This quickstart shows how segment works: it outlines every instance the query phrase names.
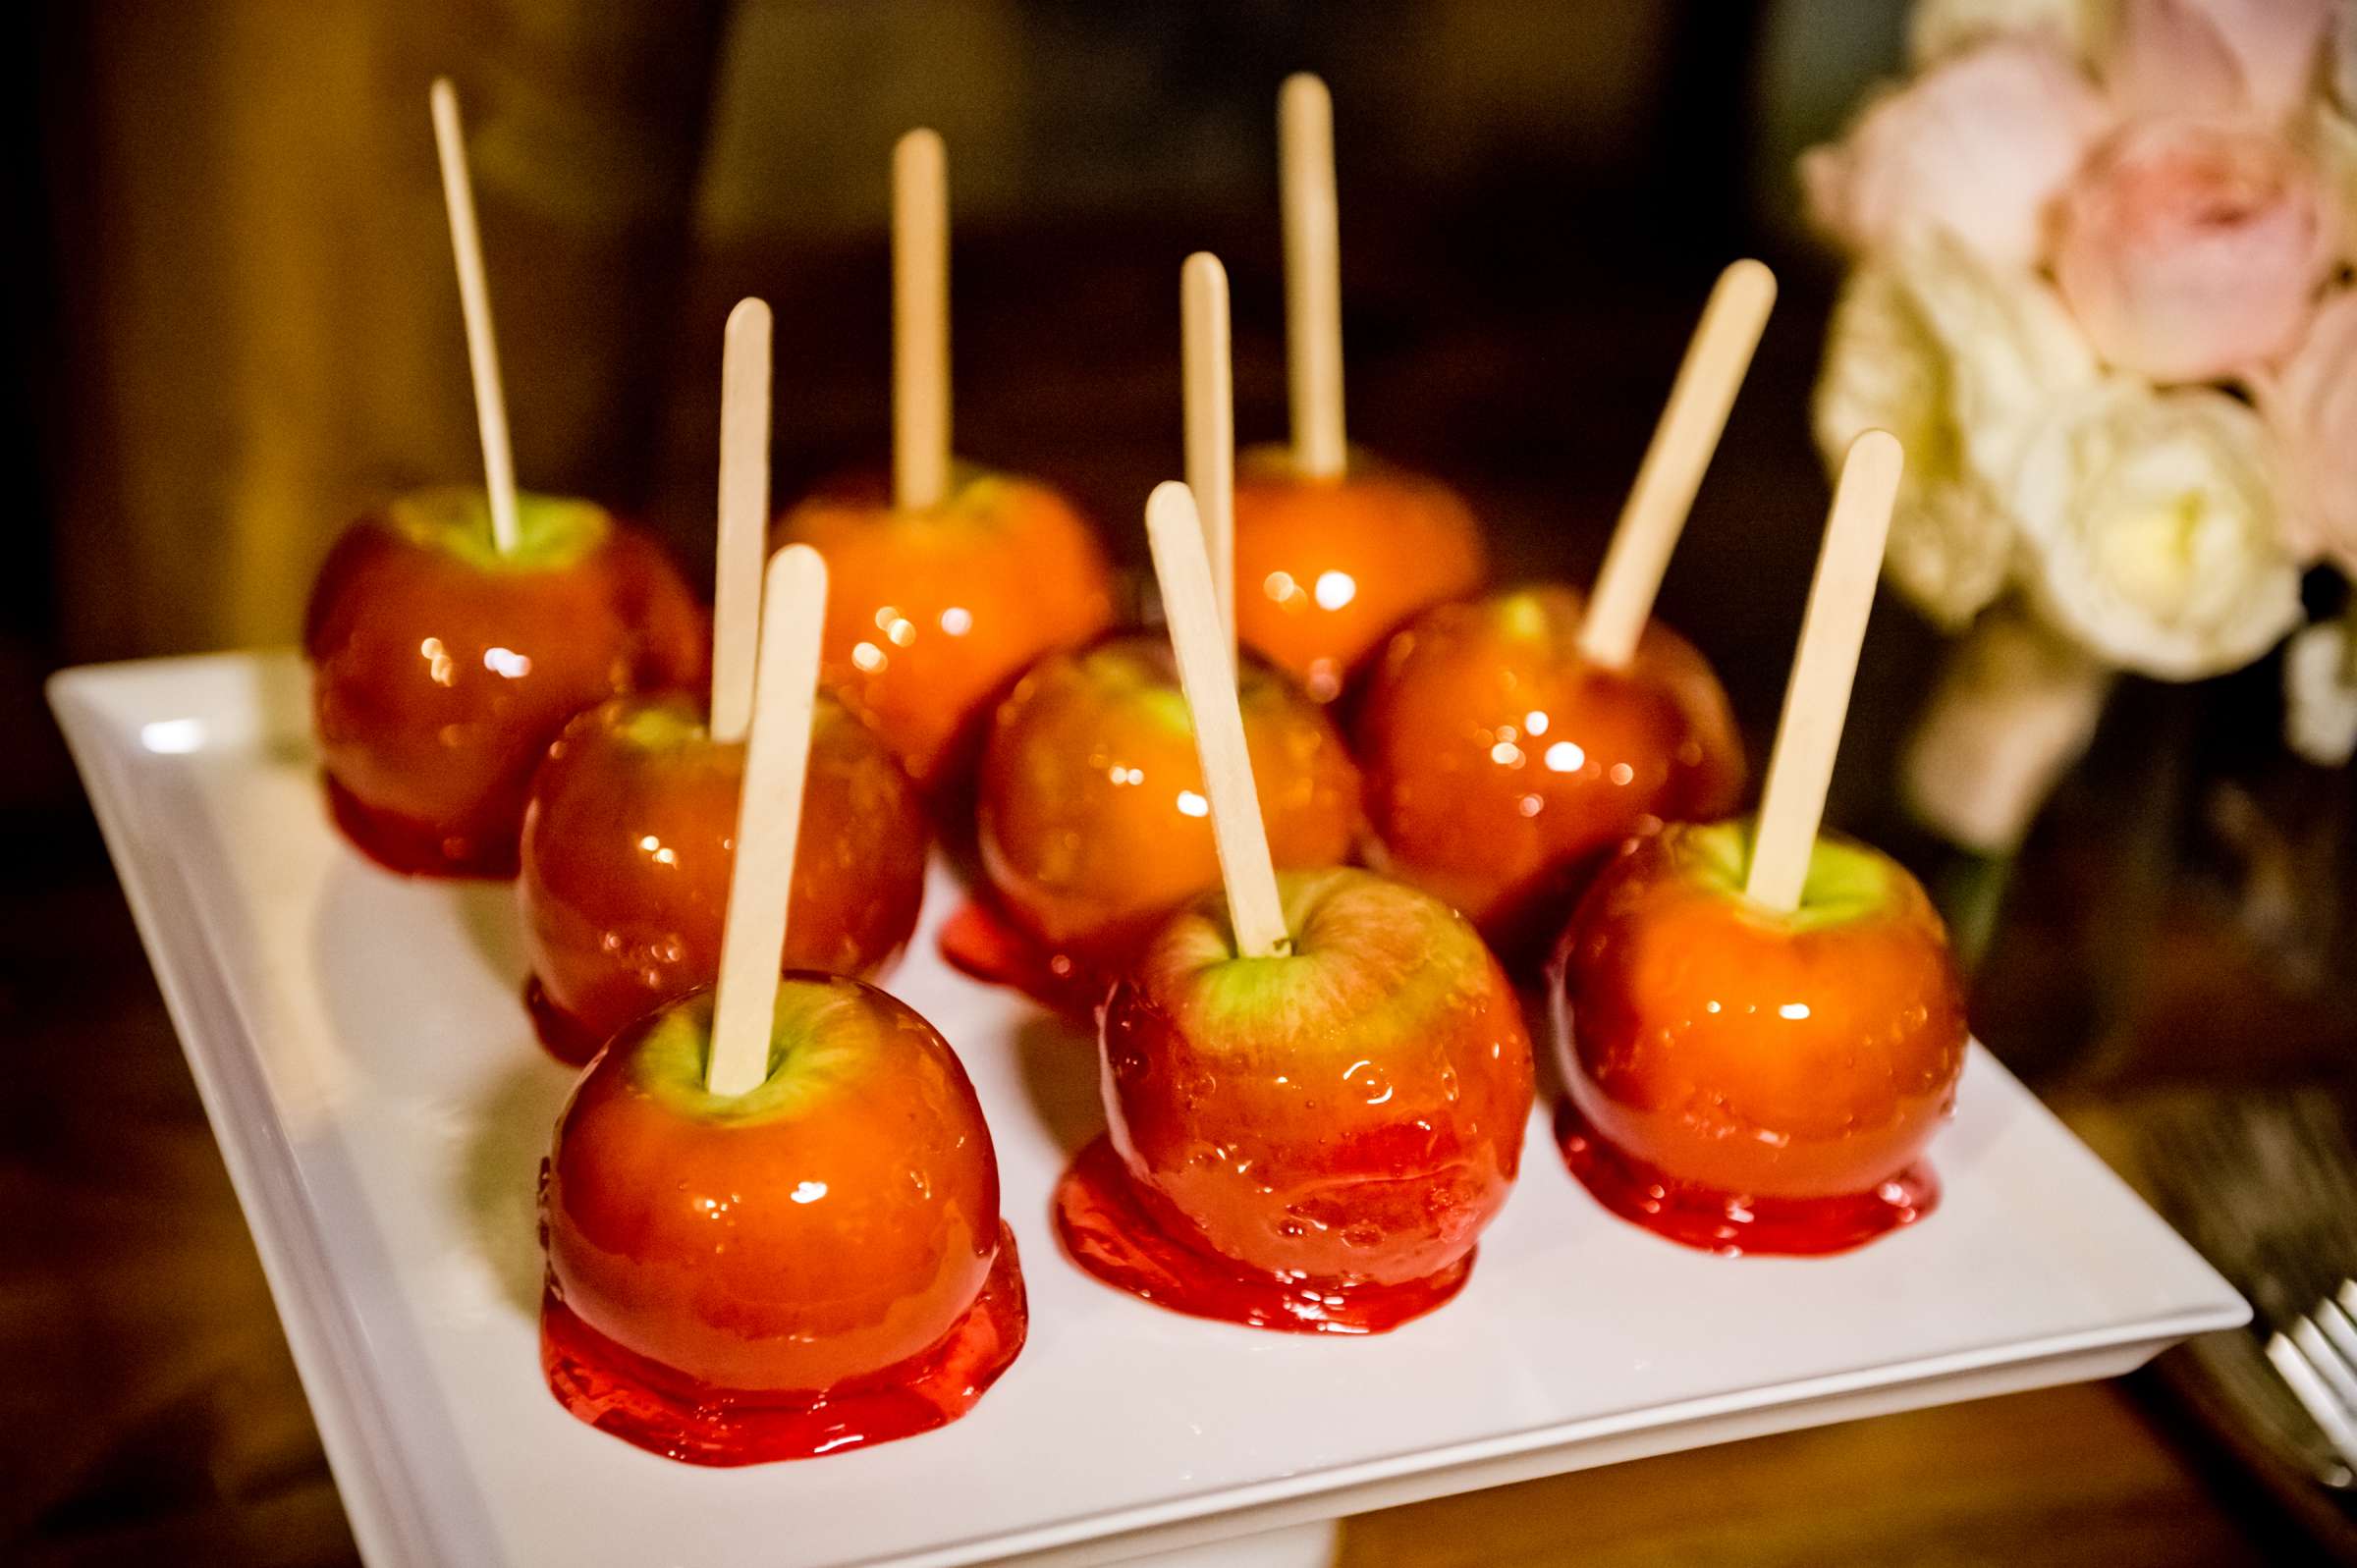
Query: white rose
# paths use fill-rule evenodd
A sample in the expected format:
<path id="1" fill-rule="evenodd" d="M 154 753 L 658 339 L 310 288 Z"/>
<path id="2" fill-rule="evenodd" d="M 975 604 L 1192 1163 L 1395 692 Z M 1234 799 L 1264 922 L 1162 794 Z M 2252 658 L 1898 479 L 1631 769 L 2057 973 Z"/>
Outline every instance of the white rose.
<path id="1" fill-rule="evenodd" d="M 2321 767 L 2343 767 L 2357 751 L 2357 658 L 2352 657 L 2347 621 L 2316 622 L 2293 635 L 2283 661 L 2286 740 L 2292 750 L 2306 760 Z"/>
<path id="2" fill-rule="evenodd" d="M 2020 526 L 2032 598 L 2044 614 L 2102 657 L 2130 670 L 2166 679 L 2197 679 L 2242 667 L 2279 640 L 2301 617 L 2299 566 L 2284 546 L 2275 480 L 2275 460 L 2261 420 L 2250 406 L 2206 387 L 2160 392 L 2121 378 L 2076 395 L 2053 410 L 2021 455 L 2006 492 Z"/>
<path id="3" fill-rule="evenodd" d="M 2043 31 L 2082 58 L 2090 56 L 2106 33 L 2112 6 L 2109 0 L 1920 0 L 1910 20 L 1908 37 L 1910 60 L 1919 67 L 1994 34 Z"/>
<path id="4" fill-rule="evenodd" d="M 1904 793 L 1915 815 L 1952 842 L 1985 854 L 2001 854 L 2017 848 L 2059 778 L 2085 752 L 2101 717 L 2114 673 L 2072 641 L 2010 606 L 1983 618 L 1951 650 L 1900 758 Z"/>
<path id="5" fill-rule="evenodd" d="M 1889 428 L 1906 448 L 1907 466 L 1886 555 L 1886 571 L 1893 584 L 1935 622 L 1952 629 L 1966 622 L 2001 592 L 2013 561 L 2013 524 L 2001 489 L 2018 452 L 2054 399 L 2097 380 L 2094 356 L 2051 290 L 2031 275 L 1991 269 L 1956 241 L 1935 230 L 1903 243 L 1853 273 L 1834 316 L 1815 401 L 1815 434 L 1831 465 L 1867 427 Z"/>

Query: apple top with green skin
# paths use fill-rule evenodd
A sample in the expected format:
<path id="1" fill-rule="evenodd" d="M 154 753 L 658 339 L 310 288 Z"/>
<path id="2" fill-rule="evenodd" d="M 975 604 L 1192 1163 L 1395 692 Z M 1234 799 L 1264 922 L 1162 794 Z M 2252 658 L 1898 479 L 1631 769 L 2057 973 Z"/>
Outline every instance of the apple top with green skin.
<path id="1" fill-rule="evenodd" d="M 535 777 L 522 832 L 519 892 L 533 967 L 546 1000 L 575 1026 L 551 1048 L 580 1061 L 625 1024 L 716 981 L 746 747 L 712 740 L 701 702 L 685 694 L 614 700 L 577 717 L 560 733 Z M 899 953 L 913 930 L 922 896 L 929 836 L 918 794 L 890 749 L 832 697 L 821 696 L 815 713 L 783 966 L 873 978 Z"/>
<path id="2" fill-rule="evenodd" d="M 1392 636 L 1371 674 L 1355 730 L 1384 869 L 1440 896 L 1469 915 L 1511 963 L 1543 958 L 1598 858 L 1629 835 L 1665 820 L 1717 817 L 1734 806 L 1746 772 L 1741 742 L 1727 696 L 1699 652 L 1659 622 L 1648 624 L 1626 669 L 1597 667 L 1577 646 L 1585 601 L 1568 587 L 1538 585 L 1434 608 Z"/>
<path id="3" fill-rule="evenodd" d="M 966 764 L 990 707 L 1025 667 L 1047 652 L 1086 641 L 1112 624 L 1113 576 L 1088 523 L 1058 492 L 1032 481 L 960 468 L 950 496 L 935 509 L 895 511 L 881 485 L 844 482 L 815 493 L 780 520 L 776 543 L 809 543 L 827 560 L 830 579 L 822 678 L 895 747 L 919 784 L 933 790 Z"/>
<path id="4" fill-rule="evenodd" d="M 1431 896 L 1360 870 L 1331 869 L 1280 878 L 1292 951 L 1284 957 L 1237 957 L 1221 899 L 1209 898 L 1166 923 L 1108 1001 L 1103 1020 L 1104 1091 L 1114 1144 L 1143 1197 L 1181 1238 L 1214 1255 L 1271 1273 L 1396 1284 L 1429 1277 L 1462 1259 L 1504 1203 L 1514 1177 L 1533 1094 L 1532 1053 L 1515 994 L 1469 925 Z"/>
<path id="5" fill-rule="evenodd" d="M 1600 874 L 1560 944 L 1552 977 L 1554 1022 L 1570 1097 L 1594 1129 L 1617 1146 L 1682 1181 L 1714 1191 L 1764 1198 L 1816 1198 L 1868 1192 L 1911 1163 L 1948 1113 L 1968 1044 L 1962 987 L 1941 920 L 1918 884 L 1896 863 L 1869 847 L 1828 834 L 1816 843 L 1799 906 L 1787 915 L 1754 905 L 1742 892 L 1752 824 L 1674 825 L 1635 842 Z"/>
<path id="6" fill-rule="evenodd" d="M 715 1096 L 702 1087 L 710 1025 L 709 994 L 652 1015 L 598 1055 L 560 1113 L 545 1175 L 542 1210 L 552 1286 L 576 1315 L 626 1349 L 714 1385 L 740 1390 L 808 1391 L 908 1362 L 943 1339 L 976 1301 L 998 1254 L 1000 1190 L 993 1147 L 977 1099 L 956 1054 L 927 1022 L 890 996 L 850 978 L 795 975 L 780 984 L 768 1079 L 743 1097 Z"/>
<path id="7" fill-rule="evenodd" d="M 1396 625 L 1426 606 L 1477 592 L 1486 574 L 1485 550 L 1478 525 L 1463 499 L 1438 481 L 1392 467 L 1353 450 L 1344 474 L 1329 479 L 1305 479 L 1295 471 L 1288 448 L 1250 448 L 1238 456 L 1234 493 L 1236 618 L 1239 639 L 1295 677 L 1314 700 L 1335 701 L 1354 669 Z"/>
<path id="8" fill-rule="evenodd" d="M 1173 907 L 1218 882 L 1220 875 L 1192 721 L 1167 637 L 1132 634 L 1048 657 L 1028 671 L 994 715 L 981 768 L 977 823 L 981 860 L 1001 905 L 1033 939 L 1054 949 L 1116 963 Z M 1354 854 L 1363 830 L 1357 770 L 1326 715 L 1287 679 L 1249 659 L 1239 673 L 1239 698 L 1261 812 L 1272 855 L 1280 867 L 1303 868 L 1339 864 Z"/>
<path id="9" fill-rule="evenodd" d="M 480 491 L 453 489 L 422 492 L 356 523 L 337 541 L 320 572 L 306 614 L 304 647 L 313 668 L 314 727 L 325 771 L 354 807 L 344 820 L 374 829 L 364 847 L 402 871 L 512 875 L 526 788 L 544 748 L 571 716 L 617 694 L 678 687 L 703 679 L 709 652 L 703 613 L 656 544 L 588 503 L 521 495 L 519 545 L 506 555 L 492 547 L 487 500 Z"/>

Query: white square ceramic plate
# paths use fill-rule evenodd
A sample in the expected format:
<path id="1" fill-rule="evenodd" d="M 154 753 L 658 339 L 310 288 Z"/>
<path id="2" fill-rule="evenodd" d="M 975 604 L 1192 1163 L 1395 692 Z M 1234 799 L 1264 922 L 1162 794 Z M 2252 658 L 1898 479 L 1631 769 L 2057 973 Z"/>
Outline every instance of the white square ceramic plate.
<path id="1" fill-rule="evenodd" d="M 1337 1340 L 1258 1332 L 1171 1315 L 1097 1284 L 1062 1258 L 1047 1221 L 1047 1197 L 1069 1152 L 1098 1124 L 1090 1047 L 1011 996 L 961 980 L 934 957 L 930 933 L 956 893 L 935 886 L 924 931 L 892 986 L 954 1042 L 988 1108 L 1034 1312 L 1028 1349 L 971 1415 L 939 1433 L 815 1461 L 719 1472 L 663 1461 L 575 1422 L 547 1395 L 537 1367 L 533 1175 L 570 1075 L 538 1051 L 518 999 L 523 964 L 507 887 L 402 881 L 368 866 L 333 834 L 318 796 L 300 662 L 280 653 L 70 671 L 52 688 L 258 1245 L 360 1546 L 373 1565 L 946 1565 L 1044 1553 L 1071 1563 L 1114 1559 L 1752 1433 L 2122 1372 L 2176 1338 L 2243 1323 L 2245 1305 L 1990 1057 L 1975 1051 L 1953 1121 L 1933 1148 L 1946 1200 L 1924 1224 L 1835 1260 L 1727 1262 L 1664 1243 L 1607 1215 L 1568 1178 L 1536 1117 L 1522 1180 L 1455 1303 L 1388 1336 Z"/>

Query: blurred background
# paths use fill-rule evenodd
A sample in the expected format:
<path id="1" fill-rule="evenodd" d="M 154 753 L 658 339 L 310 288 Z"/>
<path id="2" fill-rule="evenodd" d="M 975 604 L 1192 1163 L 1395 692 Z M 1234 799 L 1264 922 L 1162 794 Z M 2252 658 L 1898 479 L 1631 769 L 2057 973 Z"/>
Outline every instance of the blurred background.
<path id="1" fill-rule="evenodd" d="M 721 321 L 746 293 L 777 310 L 776 496 L 884 453 L 889 427 L 886 165 L 896 135 L 930 123 L 951 148 L 957 444 L 964 456 L 1056 480 L 1098 516 L 1117 555 L 1142 564 L 1141 500 L 1179 466 L 1177 273 L 1184 253 L 1213 248 L 1233 274 L 1239 436 L 1284 434 L 1273 97 L 1285 73 L 1320 71 L 1336 92 L 1351 436 L 1463 488 L 1491 526 L 1503 576 L 1589 574 L 1713 276 L 1743 252 L 1775 264 L 1784 293 L 1660 604 L 1722 670 L 1759 754 L 1779 697 L 1828 493 L 1807 430 L 1808 392 L 1839 267 L 1801 229 L 1791 161 L 1902 57 L 1902 0 L 1204 0 L 1111 5 L 1084 0 L 48 0 L 12 11 L 8 395 L 19 496 L 0 586 L 0 1559 L 40 1564 L 352 1562 L 352 1547 L 243 1224 L 38 683 L 61 664 L 293 641 L 312 571 L 338 528 L 372 502 L 421 481 L 473 479 L 479 460 L 424 87 L 446 72 L 464 98 L 520 475 L 529 488 L 588 495 L 650 523 L 695 574 L 709 569 Z M 2347 1548 L 2337 1513 L 2158 1375 L 1646 1462 L 1355 1522 L 1352 1563 L 2277 1563 Z M 2145 1121 L 2215 1096 L 2335 1070 L 2351 1039 L 2341 901 L 2296 962 L 2250 934 L 2251 868 L 2286 862 L 2265 815 L 2217 816 L 2219 779 L 2258 805 L 2294 791 L 2328 869 L 2348 863 L 2346 776 L 2247 776 L 2239 740 L 2271 676 L 2131 695 L 2115 724 L 2171 737 L 2172 774 L 2098 747 L 2146 790 L 2126 832 L 2111 785 L 2066 786 L 2038 832 L 2056 847 L 2014 882 L 1975 1007 L 1982 1034 L 2133 1176 Z M 1936 664 L 1936 641 L 1901 606 L 1885 605 L 1871 633 L 1834 816 L 1943 870 L 1889 799 L 1890 758 Z"/>

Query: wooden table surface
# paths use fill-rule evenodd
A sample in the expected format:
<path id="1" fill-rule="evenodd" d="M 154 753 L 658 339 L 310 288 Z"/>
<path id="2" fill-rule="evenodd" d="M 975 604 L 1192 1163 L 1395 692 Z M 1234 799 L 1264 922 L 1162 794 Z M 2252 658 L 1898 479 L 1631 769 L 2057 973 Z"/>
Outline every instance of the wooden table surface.
<path id="1" fill-rule="evenodd" d="M 353 1561 L 353 1547 L 247 1236 L 130 920 L 85 821 L 10 835 L 23 859 L 19 886 L 0 893 L 0 1014 L 7 1022 L 9 1076 L 0 1118 L 0 1559 L 46 1568 L 195 1563 L 305 1568 Z M 2010 1397 L 1756 1440 L 1436 1501 L 1351 1521 L 1343 1560 L 1352 1568 L 1580 1563 L 1586 1568 L 1664 1564 L 2136 1564 L 2217 1568 L 2321 1560 L 2281 1508 L 2180 1415 L 2154 1379 Z"/>

